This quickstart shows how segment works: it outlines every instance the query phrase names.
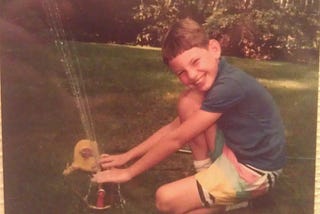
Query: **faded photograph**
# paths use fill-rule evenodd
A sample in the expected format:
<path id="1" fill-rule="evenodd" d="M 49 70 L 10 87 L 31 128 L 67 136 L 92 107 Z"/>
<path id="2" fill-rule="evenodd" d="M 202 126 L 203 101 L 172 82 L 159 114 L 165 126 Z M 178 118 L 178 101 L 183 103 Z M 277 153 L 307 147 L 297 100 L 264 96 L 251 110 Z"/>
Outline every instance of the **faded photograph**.
<path id="1" fill-rule="evenodd" d="M 320 30 L 320 2 L 312 0 L 277 0 L 269 1 L 247 0 L 116 0 L 0 0 L 0 55 L 4 206 L 5 214 L 28 213 L 84 213 L 140 214 L 163 213 L 226 213 L 243 214 L 314 213 L 317 104 Z"/>

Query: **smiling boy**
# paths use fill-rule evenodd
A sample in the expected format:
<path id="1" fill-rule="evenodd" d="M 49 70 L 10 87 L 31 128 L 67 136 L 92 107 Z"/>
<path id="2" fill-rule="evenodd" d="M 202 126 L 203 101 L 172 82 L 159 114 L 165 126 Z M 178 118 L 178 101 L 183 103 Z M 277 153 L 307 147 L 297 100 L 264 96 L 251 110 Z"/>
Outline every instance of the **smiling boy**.
<path id="1" fill-rule="evenodd" d="M 100 165 L 107 170 L 96 173 L 91 180 L 99 183 L 108 182 L 126 182 L 155 165 L 185 145 L 189 145 L 193 154 L 195 168 L 197 172 L 195 175 L 161 186 L 156 193 L 156 206 L 160 212 L 169 213 L 211 213 L 231 210 L 242 205 L 246 206 L 248 200 L 268 192 L 273 186 L 285 163 L 285 144 L 284 129 L 280 115 L 270 94 L 253 78 L 244 72 L 228 64 L 225 59 L 221 58 L 221 49 L 219 43 L 215 40 L 210 40 L 201 25 L 188 18 L 175 23 L 169 30 L 163 42 L 162 52 L 164 61 L 186 87 L 185 91 L 181 94 L 178 104 L 178 117 L 173 121 L 160 129 L 142 143 L 125 153 L 117 155 L 101 155 Z M 116 168 L 135 158 L 140 158 L 127 168 Z M 223 135 L 222 140 L 217 141 L 217 130 L 221 131 Z"/>

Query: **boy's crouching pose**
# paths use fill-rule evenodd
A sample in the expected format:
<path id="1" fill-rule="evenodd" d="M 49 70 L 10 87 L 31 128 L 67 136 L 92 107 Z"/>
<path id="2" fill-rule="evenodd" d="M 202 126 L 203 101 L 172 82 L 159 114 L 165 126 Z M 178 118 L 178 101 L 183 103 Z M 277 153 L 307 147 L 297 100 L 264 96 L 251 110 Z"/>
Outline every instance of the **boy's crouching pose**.
<path id="1" fill-rule="evenodd" d="M 160 129 L 142 143 L 125 153 L 117 155 L 102 155 L 100 162 L 103 168 L 110 169 L 95 174 L 92 180 L 99 183 L 106 182 L 114 182 L 119 183 L 128 181 L 134 177 L 155 165 L 188 143 L 193 153 L 194 165 L 197 171 L 195 175 L 161 186 L 156 193 L 156 205 L 159 211 L 166 213 L 211 213 L 225 211 L 247 204 L 248 200 L 265 193 L 273 187 L 285 163 L 285 144 L 284 129 L 280 115 L 272 98 L 265 88 L 254 79 L 242 71 L 228 64 L 225 59 L 221 58 L 221 51 L 219 43 L 215 40 L 210 40 L 199 24 L 190 19 L 183 19 L 172 26 L 165 37 L 162 49 L 164 61 L 187 88 L 180 97 L 178 105 L 179 116 L 173 121 Z M 140 158 L 128 168 L 116 168 L 135 158 Z"/>

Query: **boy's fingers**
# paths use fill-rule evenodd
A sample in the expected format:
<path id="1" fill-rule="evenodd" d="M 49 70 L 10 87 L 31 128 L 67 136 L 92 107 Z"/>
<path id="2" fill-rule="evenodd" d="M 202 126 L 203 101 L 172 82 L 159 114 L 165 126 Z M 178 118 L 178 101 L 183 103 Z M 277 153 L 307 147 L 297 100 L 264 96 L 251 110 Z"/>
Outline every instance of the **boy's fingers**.
<path id="1" fill-rule="evenodd" d="M 108 163 L 113 161 L 113 159 L 106 157 L 104 158 L 103 158 L 99 160 L 98 159 L 98 163 L 102 164 L 103 163 Z"/>
<path id="2" fill-rule="evenodd" d="M 99 157 L 101 158 L 105 158 L 111 155 L 107 154 L 103 154 Z"/>
<path id="3" fill-rule="evenodd" d="M 102 182 L 101 178 L 102 180 L 102 176 L 101 172 L 96 172 L 98 173 L 93 174 L 91 180 L 93 182 L 97 183 L 101 183 Z"/>
<path id="4" fill-rule="evenodd" d="M 94 174 L 92 175 L 90 180 L 92 181 L 90 182 L 97 182 L 97 178 L 96 174 Z"/>
<path id="5" fill-rule="evenodd" d="M 110 171 L 108 170 L 103 170 L 105 171 L 98 172 L 92 175 L 91 180 L 91 182 L 100 183 L 104 183 L 109 182 L 108 176 L 107 176 Z"/>
<path id="6" fill-rule="evenodd" d="M 100 164 L 103 169 L 107 169 L 114 166 L 114 165 L 106 163 L 102 163 Z"/>

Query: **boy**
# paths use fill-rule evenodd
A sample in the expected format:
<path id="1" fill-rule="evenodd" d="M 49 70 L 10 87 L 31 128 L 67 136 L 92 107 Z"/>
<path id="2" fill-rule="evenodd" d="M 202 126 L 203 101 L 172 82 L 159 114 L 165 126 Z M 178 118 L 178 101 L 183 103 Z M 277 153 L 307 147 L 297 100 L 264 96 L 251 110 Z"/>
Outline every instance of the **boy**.
<path id="1" fill-rule="evenodd" d="M 100 183 L 105 182 L 112 182 L 119 183 L 128 181 L 137 175 L 152 167 L 183 146 L 188 143 L 193 153 L 194 163 L 197 174 L 162 186 L 156 191 L 156 204 L 158 211 L 166 213 L 211 213 L 229 210 L 246 203 L 249 199 L 265 193 L 274 185 L 276 179 L 285 163 L 285 143 L 284 130 L 280 116 L 272 98 L 266 90 L 253 78 L 236 68 L 230 65 L 220 57 L 221 51 L 219 43 L 215 40 L 210 40 L 205 32 L 198 23 L 188 18 L 179 21 L 170 28 L 164 40 L 162 50 L 164 61 L 187 88 L 179 98 L 178 109 L 179 116 L 173 121 L 160 129 L 139 145 L 123 154 L 115 155 L 101 155 L 100 165 L 107 170 L 98 173 L 93 176 L 92 181 Z M 135 158 L 140 158 L 128 168 L 115 168 L 122 165 Z M 217 127 L 223 134 L 224 143 L 216 141 Z M 210 157 L 213 152 L 220 153 L 217 157 Z"/>

